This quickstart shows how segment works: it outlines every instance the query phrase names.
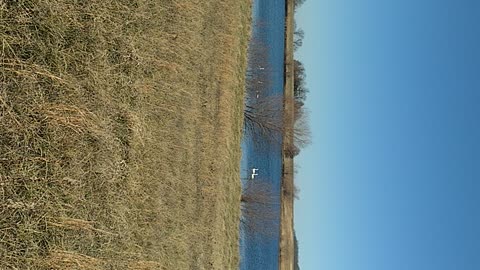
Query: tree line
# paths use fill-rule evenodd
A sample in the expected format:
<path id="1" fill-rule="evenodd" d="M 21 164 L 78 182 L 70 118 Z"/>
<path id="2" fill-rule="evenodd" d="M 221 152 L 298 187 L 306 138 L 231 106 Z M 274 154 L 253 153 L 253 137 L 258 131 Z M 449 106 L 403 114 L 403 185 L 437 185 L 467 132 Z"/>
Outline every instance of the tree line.
<path id="1" fill-rule="evenodd" d="M 304 112 L 303 106 L 307 96 L 308 90 L 306 86 L 306 72 L 302 62 L 295 59 L 294 62 L 294 92 L 295 100 L 298 105 L 296 105 L 303 109 L 299 109 L 299 114 Z M 294 36 L 294 50 L 297 51 L 303 44 L 303 40 L 305 36 L 305 33 L 303 29 L 299 28 L 295 22 L 294 29 L 295 27 Z M 294 230 L 294 270 L 300 270 L 299 263 L 299 245 L 295 230 Z M 306 0 L 294 0 L 294 8 L 295 10 L 303 4 Z M 301 125 L 308 124 L 308 119 L 304 116 L 302 117 L 297 117 L 302 120 L 297 124 Z"/>

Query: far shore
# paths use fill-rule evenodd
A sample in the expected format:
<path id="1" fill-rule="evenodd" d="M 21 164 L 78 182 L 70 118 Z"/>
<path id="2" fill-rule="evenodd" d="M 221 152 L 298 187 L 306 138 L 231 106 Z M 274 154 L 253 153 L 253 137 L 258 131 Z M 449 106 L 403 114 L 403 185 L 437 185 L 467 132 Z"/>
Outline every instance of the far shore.
<path id="1" fill-rule="evenodd" d="M 292 191 L 294 190 L 294 179 L 293 175 L 294 167 L 294 159 L 288 155 L 286 149 L 293 144 L 293 136 L 286 132 L 283 136 L 283 147 L 282 151 L 283 161 L 283 170 L 281 200 L 279 256 L 279 270 L 294 270 L 294 226 L 293 221 L 294 211 L 294 195 Z M 286 0 L 285 33 L 285 53 L 284 84 L 284 96 L 286 101 L 294 99 L 294 75 L 293 64 L 294 60 L 293 56 L 294 22 L 294 0 Z M 285 112 L 286 125 L 288 126 L 287 130 L 293 130 L 294 112 L 294 102 L 285 102 L 284 108 Z"/>

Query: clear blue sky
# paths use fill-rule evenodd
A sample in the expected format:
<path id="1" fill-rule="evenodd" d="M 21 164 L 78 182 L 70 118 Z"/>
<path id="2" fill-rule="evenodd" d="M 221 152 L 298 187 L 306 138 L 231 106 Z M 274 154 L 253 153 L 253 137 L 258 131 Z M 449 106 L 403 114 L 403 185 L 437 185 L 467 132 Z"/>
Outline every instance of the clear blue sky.
<path id="1" fill-rule="evenodd" d="M 310 110 L 314 144 L 301 153 L 296 162 L 301 165 L 296 183 L 300 188 L 300 200 L 296 201 L 295 224 L 300 246 L 300 267 L 305 270 L 480 270 L 480 0 L 307 0 L 296 16 L 297 24 L 305 30 L 304 45 L 296 55 L 306 65 L 309 93 L 307 104 Z"/>

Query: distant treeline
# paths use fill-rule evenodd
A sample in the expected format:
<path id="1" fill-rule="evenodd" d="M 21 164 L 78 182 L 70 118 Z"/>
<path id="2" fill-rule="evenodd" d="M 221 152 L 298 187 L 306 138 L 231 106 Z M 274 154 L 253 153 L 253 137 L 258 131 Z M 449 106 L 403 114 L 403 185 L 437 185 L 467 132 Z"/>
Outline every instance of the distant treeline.
<path id="1" fill-rule="evenodd" d="M 295 8 L 299 7 L 301 5 L 306 1 L 304 0 L 294 0 L 294 2 Z"/>
<path id="2" fill-rule="evenodd" d="M 302 62 L 298 60 L 294 60 L 294 93 L 296 105 L 302 108 L 307 96 L 308 90 L 306 86 L 306 73 L 305 68 Z M 296 51 L 303 45 L 303 41 L 305 34 L 303 30 L 297 26 L 295 22 L 294 41 L 294 50 Z M 294 230 L 294 270 L 300 270 L 299 263 L 299 245 L 295 230 Z M 306 1 L 304 0 L 294 0 L 295 8 L 296 9 Z M 306 110 L 299 110 L 303 112 Z"/>

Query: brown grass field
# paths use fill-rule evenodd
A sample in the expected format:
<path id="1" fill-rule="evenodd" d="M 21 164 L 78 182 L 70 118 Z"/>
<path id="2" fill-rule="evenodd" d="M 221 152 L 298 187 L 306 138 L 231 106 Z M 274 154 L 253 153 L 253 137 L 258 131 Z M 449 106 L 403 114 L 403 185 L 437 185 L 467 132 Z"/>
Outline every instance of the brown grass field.
<path id="1" fill-rule="evenodd" d="M 85 1 L 65 0 L 0 0 L 0 260 L 0 269 L 122 269 L 137 270 L 160 269 L 237 269 L 239 261 L 238 237 L 241 189 L 239 175 L 246 51 L 250 30 L 251 0 L 227 0 L 209 1 L 187 0 L 96 0 Z"/>
<path id="2" fill-rule="evenodd" d="M 294 145 L 294 136 L 293 132 L 294 126 L 294 102 L 290 102 L 294 100 L 294 50 L 293 46 L 294 34 L 294 0 L 286 0 L 286 7 L 285 47 L 285 79 L 284 92 L 285 104 L 284 108 L 286 129 L 292 132 L 284 132 L 283 137 L 283 167 L 280 220 L 279 265 L 279 270 L 294 270 L 294 257 L 295 255 L 294 246 L 294 160 L 288 153 L 287 149 L 291 149 L 291 146 Z"/>

